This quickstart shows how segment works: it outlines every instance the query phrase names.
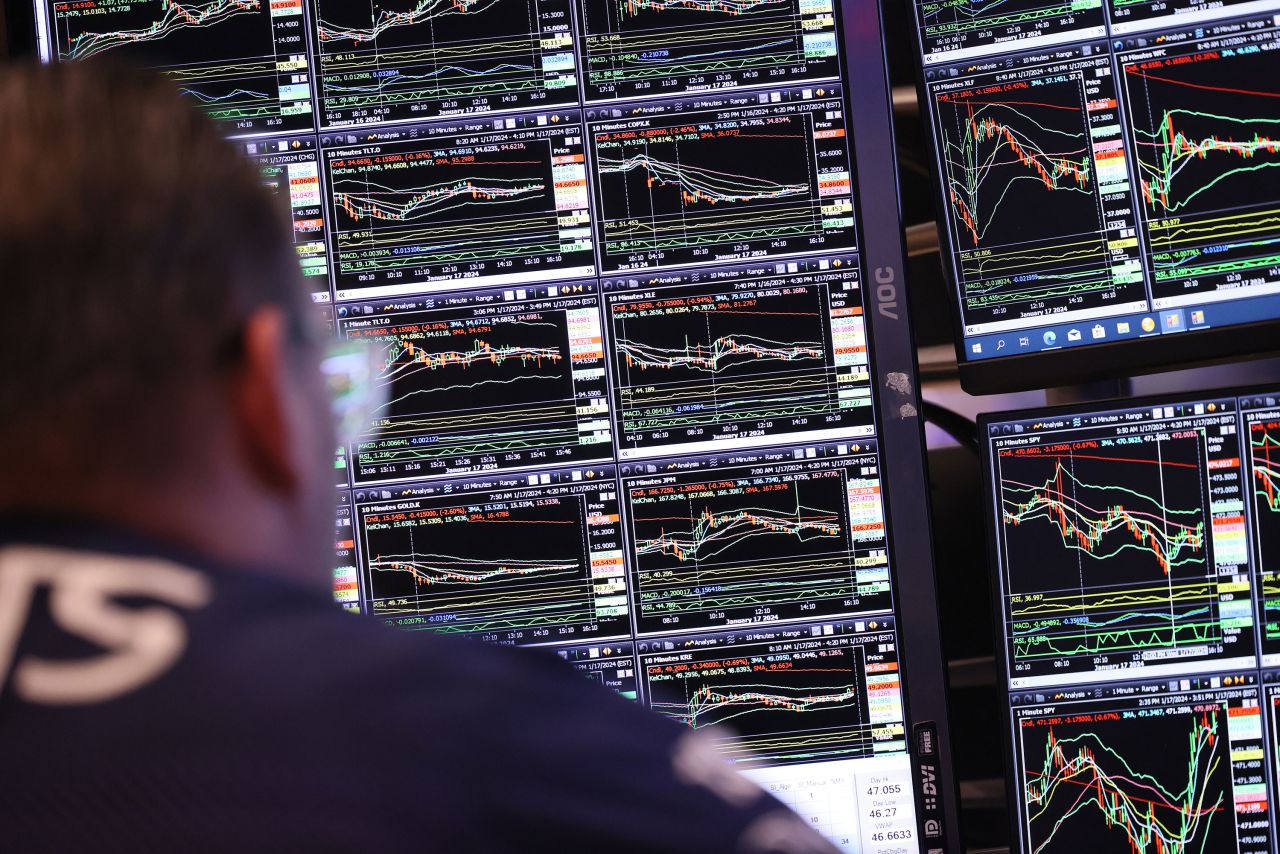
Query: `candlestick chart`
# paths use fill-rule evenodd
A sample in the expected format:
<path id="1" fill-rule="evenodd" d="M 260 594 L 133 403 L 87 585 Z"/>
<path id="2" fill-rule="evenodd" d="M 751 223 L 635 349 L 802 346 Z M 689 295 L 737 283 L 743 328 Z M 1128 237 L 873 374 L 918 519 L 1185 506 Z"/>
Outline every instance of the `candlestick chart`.
<path id="1" fill-rule="evenodd" d="M 738 258 L 766 247 L 769 254 L 781 254 L 819 245 L 846 246 L 852 242 L 852 207 L 849 175 L 842 130 L 817 132 L 812 112 L 754 118 L 677 116 L 669 120 L 644 119 L 594 134 L 598 186 L 597 201 L 603 238 L 603 265 L 610 270 Z M 820 171 L 818 163 L 830 163 L 831 172 Z M 838 152 L 841 160 L 826 160 L 830 152 Z"/>
<path id="2" fill-rule="evenodd" d="M 584 81 L 589 101 L 670 93 L 763 82 L 777 85 L 797 80 L 838 77 L 839 72 L 833 3 L 792 0 L 580 0 L 578 18 L 586 68 Z"/>
<path id="3" fill-rule="evenodd" d="M 1094 660 L 1139 661 L 1154 654 L 1208 655 L 1221 648 L 1223 618 L 1211 549 L 1204 444 L 1199 432 L 1189 431 L 1114 446 L 1090 440 L 1002 455 L 999 461 L 1001 516 L 1011 654 L 1016 668 L 1027 674 L 1093 666 Z"/>
<path id="4" fill-rule="evenodd" d="M 656 712 L 694 730 L 714 727 L 715 744 L 726 759 L 744 767 L 819 759 L 848 758 L 871 754 L 873 740 L 867 705 L 866 665 L 862 648 L 853 644 L 806 653 L 779 646 L 773 654 L 762 654 L 758 646 L 733 651 L 709 650 L 695 654 L 693 662 L 669 664 L 642 660 L 648 705 Z"/>
<path id="5" fill-rule="evenodd" d="M 1262 644 L 1264 653 L 1280 653 L 1280 421 L 1264 419 L 1249 421 L 1249 458 L 1253 503 L 1254 539 L 1261 592 Z"/>
<path id="6" fill-rule="evenodd" d="M 307 70 L 306 44 L 301 30 L 302 2 L 278 4 L 275 13 L 265 0 L 209 0 L 205 2 L 183 2 L 179 0 L 107 0 L 90 4 L 50 3 L 57 59 L 65 61 L 81 60 L 108 54 L 164 73 L 212 118 L 229 123 L 235 130 L 300 130 L 312 127 L 309 86 L 295 84 L 290 76 Z M 298 26 L 292 32 L 276 29 L 275 22 L 293 18 Z"/>
<path id="7" fill-rule="evenodd" d="M 916 0 L 926 54 L 993 47 L 1018 40 L 1041 37 L 1088 26 L 1097 26 L 1103 22 L 1102 0 Z"/>
<path id="8" fill-rule="evenodd" d="M 378 147 L 376 156 L 339 151 L 328 159 L 335 278 L 340 292 L 462 277 L 478 278 L 548 270 L 591 261 L 591 239 L 562 238 L 561 219 L 574 219 L 575 193 L 582 194 L 581 207 L 586 208 L 585 175 L 580 154 L 552 154 L 560 132 L 516 134 L 500 146 L 451 146 L 446 142 L 426 143 L 409 140 Z"/>
<path id="9" fill-rule="evenodd" d="M 674 489 L 633 487 L 629 493 L 639 630 L 724 625 L 743 619 L 757 620 L 799 616 L 816 617 L 857 607 L 866 610 L 890 604 L 887 565 L 882 552 L 875 558 L 872 546 L 884 547 L 880 538 L 858 550 L 849 517 L 847 486 L 839 471 L 820 477 L 779 476 L 776 483 L 761 485 L 728 473 L 709 481 L 689 478 Z"/>
<path id="10" fill-rule="evenodd" d="M 385 388 L 386 404 L 375 413 L 369 431 L 353 449 L 355 481 L 374 482 L 477 467 L 507 467 L 527 462 L 533 453 L 564 452 L 557 459 L 605 456 L 609 451 L 607 428 L 600 443 L 595 432 L 583 433 L 583 420 L 607 421 L 608 408 L 602 379 L 575 382 L 575 368 L 588 374 L 603 369 L 603 353 L 598 345 L 571 349 L 570 336 L 600 334 L 592 309 L 530 311 L 489 317 L 467 309 L 452 311 L 404 311 L 393 316 L 395 323 L 385 326 L 347 325 L 347 337 L 368 342 L 381 353 L 381 371 L 375 381 Z"/>
<path id="11" fill-rule="evenodd" d="M 483 509 L 463 502 L 421 502 L 408 509 L 364 513 L 361 519 L 366 580 L 371 612 L 402 628 L 450 634 L 491 634 L 500 639 L 534 640 L 559 627 L 583 628 L 599 625 L 590 559 L 586 549 L 586 513 L 583 499 L 576 495 L 529 501 L 489 502 Z"/>
<path id="12" fill-rule="evenodd" d="M 1187 854 L 1237 850 L 1226 704 L 1204 704 L 1158 709 L 1142 716 L 1109 709 L 1048 719 L 1022 720 L 1020 735 L 1027 850 L 1041 854 L 1082 850 L 1150 854 Z"/>
<path id="13" fill-rule="evenodd" d="M 955 242 L 953 249 L 964 305 L 972 313 L 1040 311 L 1048 303 L 1065 305 L 1084 296 L 1113 296 L 1115 292 L 1091 143 L 1084 85 L 1078 74 L 1064 74 L 1041 80 L 1032 88 L 1026 81 L 946 91 L 935 97 L 945 192 Z"/>
<path id="14" fill-rule="evenodd" d="M 1211 51 L 1124 64 L 1122 76 L 1131 106 L 1128 113 L 1136 151 L 1138 185 L 1145 214 L 1149 259 L 1154 275 L 1153 294 L 1157 297 L 1237 286 L 1251 275 L 1267 275 L 1280 261 L 1280 91 L 1273 84 L 1280 72 L 1274 51 Z"/>
<path id="15" fill-rule="evenodd" d="M 613 333 L 615 402 L 626 441 L 636 447 L 739 436 L 756 430 L 798 429 L 810 424 L 833 426 L 856 420 L 847 416 L 858 409 L 863 419 L 871 418 L 867 399 L 855 392 L 867 383 L 862 372 L 840 367 L 836 355 L 859 345 L 853 319 L 834 322 L 827 290 L 815 286 L 740 292 L 688 288 L 663 292 L 660 300 L 647 297 L 613 305 L 610 316 Z"/>
<path id="16" fill-rule="evenodd" d="M 568 0 L 421 0 L 362 6 L 334 0 L 319 0 L 314 35 L 320 70 L 317 89 L 326 126 L 335 127 L 463 112 L 576 102 L 575 62 Z"/>

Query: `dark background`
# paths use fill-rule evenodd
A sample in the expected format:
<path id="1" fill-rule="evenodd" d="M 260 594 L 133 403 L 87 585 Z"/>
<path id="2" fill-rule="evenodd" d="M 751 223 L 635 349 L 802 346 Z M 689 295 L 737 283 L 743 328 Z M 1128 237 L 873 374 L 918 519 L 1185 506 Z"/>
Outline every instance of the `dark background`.
<path id="1" fill-rule="evenodd" d="M 983 513 L 983 491 L 974 419 L 978 413 L 1129 394 L 1163 394 L 1187 390 L 1280 381 L 1280 359 L 1172 372 L 1077 387 L 975 397 L 960 389 L 955 358 L 948 287 L 943 278 L 935 226 L 935 193 L 928 166 L 931 156 L 917 103 L 911 5 L 907 0 L 885 0 L 884 9 L 888 62 L 892 83 L 902 215 L 908 251 L 908 287 L 917 344 L 929 450 L 933 529 L 945 652 L 949 665 L 954 759 L 960 781 L 965 845 L 972 853 L 1007 850 L 1009 833 L 1003 762 L 1007 712 L 996 688 L 995 648 Z M 35 51 L 31 0 L 0 0 L 0 60 L 28 58 Z"/>

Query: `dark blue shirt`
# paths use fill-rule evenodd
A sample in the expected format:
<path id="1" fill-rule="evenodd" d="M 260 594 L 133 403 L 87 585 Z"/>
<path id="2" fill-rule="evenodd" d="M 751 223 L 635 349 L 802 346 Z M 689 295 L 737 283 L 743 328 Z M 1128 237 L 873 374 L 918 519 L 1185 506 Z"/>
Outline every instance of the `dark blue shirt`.
<path id="1" fill-rule="evenodd" d="M 554 656 L 432 636 L 405 635 L 339 611 L 325 595 L 263 574 L 224 569 L 118 533 L 21 524 L 0 532 L 0 845 L 6 850 L 322 851 L 827 852 L 834 850 L 771 798 L 721 764 L 700 737 L 584 680 Z"/>

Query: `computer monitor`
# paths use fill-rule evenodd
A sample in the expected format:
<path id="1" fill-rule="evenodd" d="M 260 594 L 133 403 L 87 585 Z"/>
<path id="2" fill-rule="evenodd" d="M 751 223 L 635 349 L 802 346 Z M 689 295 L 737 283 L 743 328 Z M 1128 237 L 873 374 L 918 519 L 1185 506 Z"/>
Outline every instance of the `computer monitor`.
<path id="1" fill-rule="evenodd" d="M 1280 308 L 1280 110 L 1280 3 L 1270 0 L 1091 0 L 979 3 L 915 0 L 921 110 L 932 145 L 942 263 L 955 307 L 957 356 L 963 385 L 974 392 L 1061 385 L 1197 362 L 1274 352 Z"/>
<path id="2" fill-rule="evenodd" d="M 1270 852 L 1280 840 L 1275 814 L 1280 756 L 1280 569 L 1275 562 L 1280 543 L 1280 388 L 1204 392 L 1073 407 L 994 414 L 983 419 L 989 531 L 1000 639 L 997 643 L 1015 850 L 1046 853 L 1088 850 Z"/>
<path id="3" fill-rule="evenodd" d="M 388 402 L 356 443 L 339 451 L 334 592 L 342 607 L 411 631 L 547 649 L 592 679 L 687 727 L 713 728 L 721 753 L 850 852 L 959 851 L 912 342 L 902 279 L 902 246 L 879 9 L 873 4 L 804 0 L 394 0 L 370 7 L 328 0 L 36 2 L 40 49 L 52 61 L 115 55 L 160 69 L 225 128 L 292 212 L 300 263 L 337 336 L 378 348 Z"/>

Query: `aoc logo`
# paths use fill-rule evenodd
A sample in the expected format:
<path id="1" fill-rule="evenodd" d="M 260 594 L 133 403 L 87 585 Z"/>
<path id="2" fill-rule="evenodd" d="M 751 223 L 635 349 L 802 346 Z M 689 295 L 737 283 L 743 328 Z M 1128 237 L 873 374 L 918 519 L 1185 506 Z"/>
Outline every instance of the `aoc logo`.
<path id="1" fill-rule="evenodd" d="M 891 267 L 877 267 L 874 272 L 876 287 L 875 291 L 878 313 L 893 320 L 899 320 L 898 307 L 898 299 L 896 281 L 896 271 Z"/>

